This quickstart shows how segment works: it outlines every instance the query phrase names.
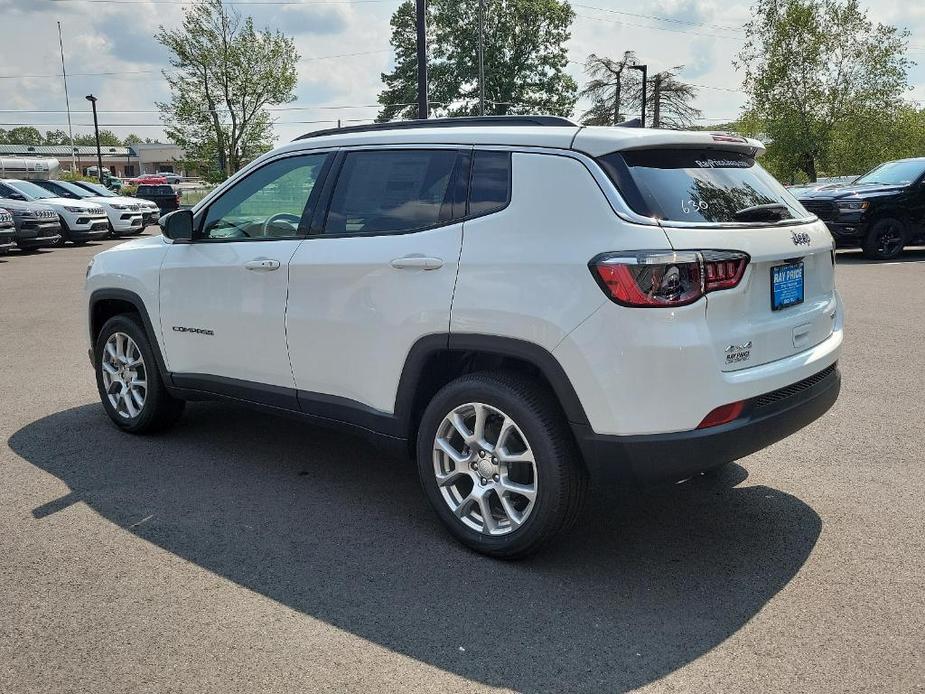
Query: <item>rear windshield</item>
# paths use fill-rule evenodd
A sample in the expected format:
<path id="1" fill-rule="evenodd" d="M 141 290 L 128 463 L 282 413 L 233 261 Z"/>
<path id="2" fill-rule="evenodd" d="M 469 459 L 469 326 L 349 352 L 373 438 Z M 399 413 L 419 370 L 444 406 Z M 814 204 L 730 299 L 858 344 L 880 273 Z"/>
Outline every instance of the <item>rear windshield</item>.
<path id="1" fill-rule="evenodd" d="M 165 196 L 176 195 L 172 187 L 168 185 L 140 185 L 137 190 L 137 193 L 151 194 L 156 195 L 167 195 Z"/>
<path id="2" fill-rule="evenodd" d="M 632 209 L 639 214 L 665 220 L 698 223 L 754 222 L 772 222 L 811 217 L 794 197 L 750 156 L 740 152 L 699 149 L 649 149 L 618 152 L 603 156 L 599 161 Z"/>

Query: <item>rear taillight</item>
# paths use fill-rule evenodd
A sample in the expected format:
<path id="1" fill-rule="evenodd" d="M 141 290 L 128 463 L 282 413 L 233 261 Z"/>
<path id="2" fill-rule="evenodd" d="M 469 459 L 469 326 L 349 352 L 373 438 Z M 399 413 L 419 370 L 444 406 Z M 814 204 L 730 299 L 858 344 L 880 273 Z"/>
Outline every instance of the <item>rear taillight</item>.
<path id="1" fill-rule="evenodd" d="M 708 292 L 735 287 L 741 281 L 750 257 L 743 252 L 705 250 L 701 251 L 640 251 L 604 254 L 596 257 L 589 265 L 593 274 L 607 295 L 617 304 L 634 307 L 673 307 L 691 304 Z"/>
<path id="2" fill-rule="evenodd" d="M 744 409 L 745 401 L 739 401 L 727 404 L 716 408 L 709 413 L 701 422 L 697 428 L 702 429 L 728 423 L 738 418 L 742 413 Z"/>

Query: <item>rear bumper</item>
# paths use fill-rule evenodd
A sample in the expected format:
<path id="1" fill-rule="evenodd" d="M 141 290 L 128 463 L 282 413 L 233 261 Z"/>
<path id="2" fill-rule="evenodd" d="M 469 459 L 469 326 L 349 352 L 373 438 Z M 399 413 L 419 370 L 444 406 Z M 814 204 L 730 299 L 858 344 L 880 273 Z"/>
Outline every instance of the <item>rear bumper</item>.
<path id="1" fill-rule="evenodd" d="M 756 452 L 796 432 L 824 414 L 835 402 L 840 391 L 841 377 L 836 363 L 815 374 L 790 386 L 750 399 L 742 416 L 729 424 L 703 429 L 665 434 L 626 436 L 598 435 L 586 426 L 573 424 L 573 430 L 591 476 L 599 480 L 642 483 L 675 482 Z"/>

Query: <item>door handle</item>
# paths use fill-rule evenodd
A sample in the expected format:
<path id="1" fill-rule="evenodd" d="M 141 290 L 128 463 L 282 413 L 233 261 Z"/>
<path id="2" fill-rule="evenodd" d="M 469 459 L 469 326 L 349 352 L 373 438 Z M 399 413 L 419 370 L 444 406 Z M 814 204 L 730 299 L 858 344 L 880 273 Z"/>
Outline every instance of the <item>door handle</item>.
<path id="1" fill-rule="evenodd" d="M 427 257 L 419 255 L 409 255 L 391 260 L 391 266 L 396 269 L 414 269 L 433 270 L 441 268 L 445 262 L 441 258 L 431 257 Z"/>
<path id="2" fill-rule="evenodd" d="M 251 271 L 266 272 L 277 270 L 281 265 L 280 261 L 268 258 L 258 258 L 247 262 L 244 264 L 244 268 Z"/>

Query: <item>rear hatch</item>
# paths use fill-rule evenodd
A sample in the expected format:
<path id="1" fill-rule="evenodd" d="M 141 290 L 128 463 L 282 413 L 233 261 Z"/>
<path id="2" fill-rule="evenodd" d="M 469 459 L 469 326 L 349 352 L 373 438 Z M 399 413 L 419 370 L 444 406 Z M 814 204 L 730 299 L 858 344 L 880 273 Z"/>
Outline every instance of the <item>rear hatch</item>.
<path id="1" fill-rule="evenodd" d="M 827 229 L 755 161 L 752 151 L 730 148 L 664 147 L 627 150 L 606 155 L 599 159 L 635 212 L 658 219 L 675 251 L 701 251 L 706 258 L 711 250 L 743 252 L 749 259 L 743 275 L 736 286 L 705 294 L 707 325 L 720 369 L 733 371 L 771 362 L 809 349 L 832 335 L 835 313 L 833 240 Z"/>

